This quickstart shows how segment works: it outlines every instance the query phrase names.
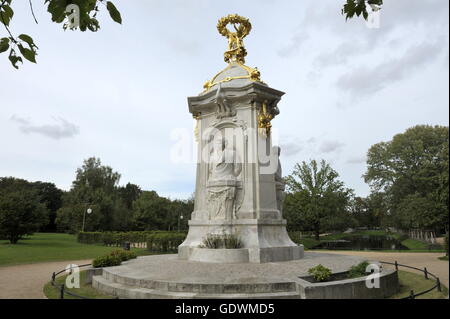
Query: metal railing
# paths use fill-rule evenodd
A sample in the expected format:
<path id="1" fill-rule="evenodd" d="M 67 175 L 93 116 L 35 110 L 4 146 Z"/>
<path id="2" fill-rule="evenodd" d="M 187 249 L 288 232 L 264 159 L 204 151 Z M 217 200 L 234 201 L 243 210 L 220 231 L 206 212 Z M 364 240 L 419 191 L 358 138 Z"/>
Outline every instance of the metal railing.
<path id="1" fill-rule="evenodd" d="M 430 288 L 420 292 L 416 293 L 412 289 L 407 297 L 400 298 L 403 299 L 414 299 L 419 296 L 423 295 L 432 291 L 436 289 L 440 292 L 442 292 L 442 288 L 439 277 L 429 272 L 425 266 L 424 269 L 422 269 L 415 267 L 399 264 L 396 260 L 394 263 L 382 261 L 378 261 L 383 264 L 387 264 L 395 266 L 395 270 L 398 272 L 399 267 L 402 267 L 412 269 L 419 271 L 423 273 L 425 279 L 430 280 L 430 276 L 431 277 L 435 279 L 435 285 Z"/>
<path id="2" fill-rule="evenodd" d="M 66 288 L 64 284 L 59 284 L 56 282 L 56 278 L 59 274 L 67 272 L 67 270 L 69 270 L 69 274 L 72 274 L 73 270 L 72 266 L 71 268 L 66 268 L 60 271 L 52 273 L 51 281 L 51 285 L 57 289 L 59 290 L 59 299 L 64 299 L 64 296 L 67 295 L 77 298 L 84 299 L 93 299 L 87 297 L 76 294 L 66 289 Z M 85 265 L 81 265 L 77 266 L 77 268 L 81 268 L 89 266 L 91 266 L 91 264 L 83 264 Z"/>

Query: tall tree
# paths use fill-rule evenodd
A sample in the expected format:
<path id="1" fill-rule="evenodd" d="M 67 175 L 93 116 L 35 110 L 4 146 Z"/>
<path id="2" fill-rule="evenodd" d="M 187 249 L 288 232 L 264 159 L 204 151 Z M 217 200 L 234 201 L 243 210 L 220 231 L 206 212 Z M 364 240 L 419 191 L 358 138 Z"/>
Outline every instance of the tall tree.
<path id="1" fill-rule="evenodd" d="M 56 222 L 55 224 L 56 214 L 57 210 L 62 206 L 62 197 L 64 192 L 55 186 L 55 184 L 46 182 L 41 182 L 37 182 L 31 183 L 32 188 L 36 190 L 36 192 L 40 199 L 40 202 L 45 205 L 49 214 L 49 223 L 43 226 L 39 231 L 46 232 L 52 232 L 56 231 Z"/>
<path id="2" fill-rule="evenodd" d="M 89 219 L 85 224 L 85 230 L 113 230 L 114 226 L 118 224 L 117 217 L 120 211 L 124 206 L 120 201 L 117 190 L 120 177 L 120 173 L 114 172 L 111 167 L 102 165 L 100 159 L 93 157 L 84 161 L 82 167 L 77 169 L 76 174 L 76 178 L 73 182 L 70 192 L 64 196 L 64 202 L 63 207 L 57 212 L 57 222 L 59 230 L 75 232 L 81 230 L 85 212 L 90 206 L 93 211 L 92 215 L 85 217 Z"/>
<path id="3" fill-rule="evenodd" d="M 290 195 L 285 207 L 288 216 L 298 214 L 297 219 L 297 223 L 304 223 L 310 227 L 314 232 L 316 239 L 319 239 L 320 232 L 326 229 L 343 229 L 351 223 L 349 212 L 349 201 L 353 194 L 352 190 L 344 187 L 344 183 L 338 179 L 339 175 L 328 163 L 323 160 L 318 164 L 316 160 L 313 160 L 309 163 L 303 162 L 295 166 L 292 174 L 286 178 L 288 189 Z"/>
<path id="4" fill-rule="evenodd" d="M 448 201 L 449 185 L 448 181 L 449 167 L 449 127 L 438 126 L 418 125 L 407 130 L 403 133 L 395 136 L 391 141 L 375 144 L 368 150 L 367 169 L 364 177 L 374 193 L 383 192 L 388 197 L 389 209 L 396 227 L 406 229 L 413 227 L 438 230 L 444 228 L 448 231 Z"/>
<path id="5" fill-rule="evenodd" d="M 48 222 L 48 212 L 44 204 L 40 203 L 40 198 L 36 191 L 30 185 L 27 181 L 13 178 L 0 178 L 0 238 L 4 238 L 15 244 L 25 235 L 30 235 Z"/>

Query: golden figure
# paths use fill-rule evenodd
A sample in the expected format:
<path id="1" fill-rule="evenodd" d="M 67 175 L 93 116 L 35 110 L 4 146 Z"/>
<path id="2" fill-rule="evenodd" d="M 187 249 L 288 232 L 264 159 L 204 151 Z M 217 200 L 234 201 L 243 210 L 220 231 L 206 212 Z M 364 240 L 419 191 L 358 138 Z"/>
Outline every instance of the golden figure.
<path id="1" fill-rule="evenodd" d="M 267 107 L 267 101 L 264 101 L 258 116 L 258 127 L 266 137 L 269 137 L 270 135 L 271 130 L 272 126 L 271 121 L 274 117 L 274 115 L 268 112 Z"/>
<path id="2" fill-rule="evenodd" d="M 217 26 L 219 33 L 228 39 L 228 45 L 227 50 L 224 54 L 224 60 L 229 64 L 226 68 L 217 74 L 210 80 L 206 81 L 203 86 L 205 92 L 206 92 L 216 85 L 220 83 L 228 82 L 237 79 L 248 79 L 254 82 L 264 83 L 261 79 L 261 75 L 258 69 L 249 67 L 244 64 L 247 52 L 244 46 L 243 39 L 250 33 L 252 26 L 249 19 L 243 17 L 236 14 L 232 14 L 219 19 Z M 219 80 L 217 78 L 224 72 L 236 65 L 241 68 L 248 74 L 230 77 L 226 77 Z M 227 27 L 229 24 L 233 24 L 234 31 L 230 31 Z"/>
<path id="3" fill-rule="evenodd" d="M 250 32 L 252 27 L 250 21 L 246 18 L 240 16 L 236 14 L 232 14 L 227 16 L 220 19 L 218 23 L 217 28 L 220 34 L 228 38 L 228 50 L 224 54 L 224 59 L 227 63 L 236 61 L 242 64 L 246 63 L 245 62 L 245 57 L 247 53 L 243 43 L 243 38 L 247 36 Z M 235 32 L 230 31 L 227 27 L 228 24 L 232 24 L 234 28 Z"/>

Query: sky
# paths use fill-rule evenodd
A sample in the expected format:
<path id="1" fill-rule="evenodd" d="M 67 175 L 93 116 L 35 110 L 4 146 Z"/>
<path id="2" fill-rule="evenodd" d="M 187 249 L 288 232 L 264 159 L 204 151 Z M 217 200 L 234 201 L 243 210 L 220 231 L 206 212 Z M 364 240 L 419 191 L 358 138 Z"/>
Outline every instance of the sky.
<path id="1" fill-rule="evenodd" d="M 359 196 L 366 196 L 371 192 L 362 177 L 366 169 L 366 153 L 373 144 L 391 140 L 393 136 L 419 124 L 448 126 L 449 106 L 449 24 L 447 0 L 386 0 L 380 14 L 379 28 L 369 28 L 361 17 L 346 22 L 340 11 L 345 0 L 248 0 L 244 1 L 182 0 L 114 0 L 123 17 L 123 25 L 114 24 L 103 7 L 99 17 L 101 28 L 98 32 L 63 31 L 62 26 L 52 22 L 41 1 L 33 0 L 38 25 L 31 16 L 27 1 L 13 1 L 15 14 L 10 27 L 14 34 L 28 33 L 38 46 L 37 64 L 26 63 L 16 70 L 9 64 L 6 54 L 0 54 L 0 175 L 54 183 L 62 189 L 69 190 L 77 169 L 88 157 L 95 156 L 121 174 L 121 186 L 129 182 L 172 198 L 188 198 L 195 189 L 195 160 L 175 161 L 171 155 L 181 140 L 189 149 L 194 150 L 192 115 L 188 112 L 187 97 L 199 94 L 205 81 L 224 68 L 223 54 L 227 40 L 218 34 L 216 27 L 218 18 L 235 12 L 250 19 L 254 29 L 244 41 L 248 52 L 246 64 L 261 70 L 261 78 L 270 86 L 286 93 L 279 104 L 280 114 L 272 121 L 276 145 L 281 145 L 283 173 L 288 176 L 297 162 L 324 159 L 339 173 L 341 180 Z M 6 36 L 6 31 L 0 29 L 0 37 Z"/>

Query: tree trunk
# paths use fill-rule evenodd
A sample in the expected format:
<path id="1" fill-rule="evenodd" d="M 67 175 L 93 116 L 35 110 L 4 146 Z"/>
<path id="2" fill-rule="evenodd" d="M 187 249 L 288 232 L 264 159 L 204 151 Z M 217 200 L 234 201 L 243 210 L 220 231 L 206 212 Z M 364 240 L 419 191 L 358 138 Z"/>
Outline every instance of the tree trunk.
<path id="1" fill-rule="evenodd" d="M 315 231 L 314 229 L 315 236 L 315 240 L 319 241 L 320 239 L 320 224 L 317 223 L 315 226 Z"/>

